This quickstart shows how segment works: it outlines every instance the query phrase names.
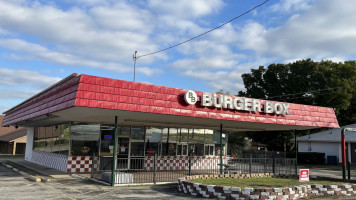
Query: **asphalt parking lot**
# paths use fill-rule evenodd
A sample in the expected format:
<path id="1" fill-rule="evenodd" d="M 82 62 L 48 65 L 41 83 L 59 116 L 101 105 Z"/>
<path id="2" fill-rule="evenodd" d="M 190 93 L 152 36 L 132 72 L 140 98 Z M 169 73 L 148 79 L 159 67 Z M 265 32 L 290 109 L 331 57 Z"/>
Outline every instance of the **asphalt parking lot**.
<path id="1" fill-rule="evenodd" d="M 1 165 L 0 166 L 0 199 L 57 199 L 133 199 L 170 199 L 174 200 L 193 199 L 200 199 L 185 194 L 179 193 L 176 187 L 176 184 L 172 185 L 140 186 L 124 187 L 114 187 L 102 185 L 83 179 L 72 177 L 52 180 L 52 182 L 34 182 L 11 170 Z"/>

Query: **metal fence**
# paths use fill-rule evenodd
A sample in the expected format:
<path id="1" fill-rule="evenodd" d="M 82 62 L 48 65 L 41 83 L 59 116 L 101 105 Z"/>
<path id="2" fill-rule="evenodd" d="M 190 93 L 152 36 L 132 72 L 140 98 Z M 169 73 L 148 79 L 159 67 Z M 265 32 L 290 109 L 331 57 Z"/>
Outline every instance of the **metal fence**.
<path id="1" fill-rule="evenodd" d="M 244 158 L 232 159 L 224 158 L 222 167 L 220 164 L 220 159 L 207 157 L 187 156 L 175 157 L 171 159 L 162 160 L 160 157 L 155 156 L 150 159 L 144 157 L 140 158 L 117 158 L 117 167 L 115 171 L 115 184 L 130 184 L 153 183 L 155 184 L 159 182 L 175 182 L 181 177 L 192 175 L 220 174 L 221 166 L 223 173 L 245 174 L 258 173 L 293 174 L 295 174 L 295 159 L 286 159 L 276 158 L 272 159 L 268 158 Z M 92 166 L 91 177 L 112 184 L 112 157 L 97 157 L 92 160 L 99 162 Z"/>
<path id="2" fill-rule="evenodd" d="M 288 175 L 292 174 L 296 174 L 295 161 L 295 159 L 275 158 L 239 158 L 235 159 L 230 159 L 228 164 L 225 170 L 225 172 L 230 173 L 240 173 L 244 174 L 259 173 L 272 173 L 280 175 L 283 174 Z"/>
<path id="3" fill-rule="evenodd" d="M 250 158 L 252 156 L 254 158 L 286 158 L 287 154 L 286 152 L 274 151 L 267 151 L 249 150 L 244 150 L 242 156 L 244 158 Z"/>

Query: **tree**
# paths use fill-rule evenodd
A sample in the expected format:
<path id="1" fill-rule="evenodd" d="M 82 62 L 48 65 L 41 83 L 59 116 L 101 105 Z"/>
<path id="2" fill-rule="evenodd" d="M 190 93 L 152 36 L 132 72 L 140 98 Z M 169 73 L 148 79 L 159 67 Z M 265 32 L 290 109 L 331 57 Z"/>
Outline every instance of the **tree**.
<path id="1" fill-rule="evenodd" d="M 231 95 L 230 91 L 226 90 L 226 91 L 222 89 L 219 90 L 215 93 L 217 94 L 230 95 Z"/>
<path id="2" fill-rule="evenodd" d="M 334 108 L 340 125 L 355 123 L 356 115 L 356 61 L 350 61 L 336 63 L 331 61 L 327 61 L 315 62 L 310 59 L 306 59 L 287 64 L 271 64 L 266 68 L 260 65 L 258 69 L 251 69 L 251 73 L 242 74 L 242 77 L 246 91 L 240 91 L 238 96 L 279 101 L 302 104 L 320 106 L 330 107 Z M 272 150 L 290 150 L 293 146 L 290 141 L 294 138 L 294 133 L 290 131 L 284 131 L 280 132 L 270 132 L 266 133 L 256 132 L 246 134 L 257 142 L 265 143 L 269 144 Z M 307 132 L 299 132 L 300 136 Z"/>
<path id="3" fill-rule="evenodd" d="M 254 98 L 267 99 L 271 100 L 310 105 L 330 107 L 335 108 L 335 112 L 341 125 L 344 125 L 344 122 L 350 122 L 354 117 L 352 113 L 349 113 L 349 110 L 355 110 L 355 105 L 351 103 L 356 100 L 356 61 L 347 61 L 343 63 L 337 63 L 330 61 L 326 61 L 316 62 L 309 59 L 287 64 L 270 64 L 267 69 L 263 65 L 256 69 L 251 69 L 251 73 L 242 74 L 242 78 L 247 91 L 240 91 L 238 96 L 242 96 Z"/>

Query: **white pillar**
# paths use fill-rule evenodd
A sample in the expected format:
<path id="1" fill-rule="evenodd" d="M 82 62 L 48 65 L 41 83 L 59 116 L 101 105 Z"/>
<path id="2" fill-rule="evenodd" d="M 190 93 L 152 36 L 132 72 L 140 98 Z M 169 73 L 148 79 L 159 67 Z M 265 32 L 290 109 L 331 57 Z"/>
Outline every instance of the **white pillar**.
<path id="1" fill-rule="evenodd" d="M 16 151 L 16 141 L 14 141 L 13 144 L 13 150 L 12 155 L 15 155 Z"/>
<path id="2" fill-rule="evenodd" d="M 27 127 L 27 138 L 26 145 L 25 160 L 30 161 L 32 160 L 32 154 L 34 138 L 34 127 Z"/>

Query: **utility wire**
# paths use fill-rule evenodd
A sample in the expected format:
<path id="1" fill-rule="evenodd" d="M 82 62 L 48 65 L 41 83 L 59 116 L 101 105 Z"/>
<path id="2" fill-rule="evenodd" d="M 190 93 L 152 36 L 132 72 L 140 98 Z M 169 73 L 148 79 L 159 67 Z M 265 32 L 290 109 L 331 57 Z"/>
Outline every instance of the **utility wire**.
<path id="1" fill-rule="evenodd" d="M 269 99 L 283 97 L 288 98 L 288 96 L 292 96 L 304 94 L 311 93 L 319 92 L 324 91 L 329 91 L 340 88 L 345 88 L 349 86 L 338 86 L 340 87 L 325 88 L 323 89 L 313 90 L 297 93 L 288 94 L 275 96 L 269 97 L 267 98 Z"/>
<path id="2" fill-rule="evenodd" d="M 139 56 L 138 55 L 135 59 L 137 60 L 139 58 L 155 54 L 161 52 L 165 51 L 183 44 L 193 40 L 202 36 L 215 30 L 220 28 L 229 23 L 230 23 L 235 20 L 247 14 L 252 11 L 268 2 L 270 0 L 265 0 L 265 1 L 261 3 L 247 11 L 236 17 L 222 24 L 221 25 L 207 31 L 196 36 L 192 38 L 182 42 L 166 48 L 150 53 Z"/>

